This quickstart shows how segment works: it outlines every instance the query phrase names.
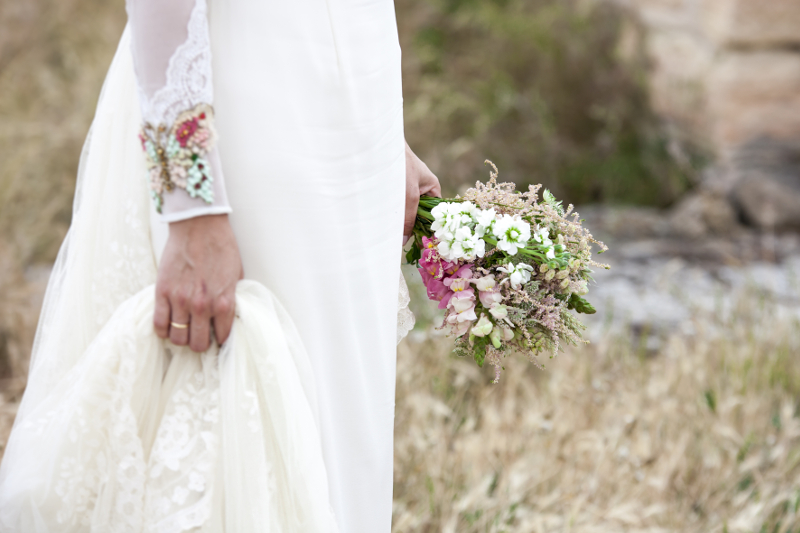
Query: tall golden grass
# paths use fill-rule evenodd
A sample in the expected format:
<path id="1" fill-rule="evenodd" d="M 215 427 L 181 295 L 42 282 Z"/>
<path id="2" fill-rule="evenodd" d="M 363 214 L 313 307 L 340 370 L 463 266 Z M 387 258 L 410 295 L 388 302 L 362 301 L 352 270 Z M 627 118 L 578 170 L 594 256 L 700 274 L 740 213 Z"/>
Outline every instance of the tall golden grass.
<path id="1" fill-rule="evenodd" d="M 657 353 L 649 352 L 631 337 L 611 336 L 596 344 L 571 349 L 548 363 L 544 372 L 522 359 L 509 359 L 499 385 L 489 384 L 494 372 L 450 355 L 450 340 L 438 336 L 404 342 L 399 350 L 395 461 L 394 532 L 737 532 L 746 533 L 800 531 L 800 369 L 800 323 L 796 317 L 781 316 L 777 308 L 754 293 L 743 297 L 727 317 L 699 314 L 694 317 L 695 335 L 672 334 Z"/>

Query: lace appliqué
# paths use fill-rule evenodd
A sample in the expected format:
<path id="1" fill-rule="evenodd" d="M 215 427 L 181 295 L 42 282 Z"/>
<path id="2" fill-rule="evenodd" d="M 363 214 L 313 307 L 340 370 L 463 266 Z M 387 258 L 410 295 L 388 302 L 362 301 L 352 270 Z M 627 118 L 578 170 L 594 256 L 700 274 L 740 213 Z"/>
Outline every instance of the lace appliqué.
<path id="1" fill-rule="evenodd" d="M 206 351 L 201 357 L 203 371 L 195 372 L 183 386 L 174 392 L 160 425 L 150 457 L 148 487 L 145 509 L 150 531 L 168 533 L 192 530 L 203 526 L 210 518 L 215 469 L 220 442 L 218 434 L 220 392 L 220 383 L 216 355 Z M 195 354 L 183 354 L 184 357 L 196 357 Z"/>
<path id="2" fill-rule="evenodd" d="M 156 127 L 148 123 L 143 126 L 139 136 L 147 159 L 147 171 L 151 194 L 157 211 L 161 214 L 163 207 L 163 194 L 178 188 L 184 189 L 192 198 L 199 197 L 209 204 L 213 203 L 214 196 L 212 186 L 213 179 L 207 156 L 217 138 L 213 124 L 213 110 L 209 104 L 198 104 L 197 106 L 180 114 L 171 127 L 161 124 Z"/>
<path id="3" fill-rule="evenodd" d="M 397 343 L 399 344 L 408 334 L 413 328 L 415 324 L 415 317 L 413 313 L 409 308 L 410 298 L 409 289 L 401 271 L 400 278 L 398 300 L 397 331 Z"/>
<path id="4" fill-rule="evenodd" d="M 208 28 L 206 0 L 196 0 L 187 25 L 187 40 L 178 47 L 170 58 L 166 74 L 166 84 L 149 99 L 139 86 L 139 92 L 144 122 L 173 124 L 182 112 L 202 102 L 213 103 L 213 92 L 210 41 Z"/>

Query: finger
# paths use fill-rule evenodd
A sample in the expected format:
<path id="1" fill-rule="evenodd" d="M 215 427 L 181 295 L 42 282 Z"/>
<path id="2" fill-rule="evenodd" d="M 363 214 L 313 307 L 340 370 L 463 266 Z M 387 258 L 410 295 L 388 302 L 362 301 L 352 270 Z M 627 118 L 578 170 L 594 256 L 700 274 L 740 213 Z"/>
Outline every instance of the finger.
<path id="1" fill-rule="evenodd" d="M 212 320 L 213 324 L 214 334 L 219 344 L 223 344 L 228 338 L 232 330 L 235 313 L 234 297 L 227 295 L 219 298 L 214 305 L 214 316 Z"/>
<path id="2" fill-rule="evenodd" d="M 408 191 L 406 199 L 405 214 L 405 218 L 403 232 L 403 236 L 411 236 L 416 219 L 420 196 L 418 188 L 413 188 L 412 190 Z"/>
<path id="3" fill-rule="evenodd" d="M 439 181 L 435 174 L 433 174 L 428 168 L 421 182 L 420 187 L 420 195 L 426 195 L 437 197 L 441 197 L 441 189 Z"/>
<path id="4" fill-rule="evenodd" d="M 207 350 L 210 344 L 210 329 L 211 307 L 209 298 L 205 294 L 201 294 L 193 298 L 190 307 L 189 347 L 195 352 L 201 353 Z"/>
<path id="5" fill-rule="evenodd" d="M 189 333 L 189 346 L 192 351 L 199 353 L 205 352 L 209 348 L 211 339 L 210 334 L 210 318 L 200 316 L 192 315 L 190 320 Z"/>
<path id="6" fill-rule="evenodd" d="M 186 297 L 175 296 L 170 299 L 171 314 L 170 319 L 169 338 L 174 345 L 184 346 L 188 344 L 189 336 L 189 328 L 190 316 Z M 178 324 L 177 328 L 174 324 Z M 179 327 L 182 325 L 187 327 Z"/>
<path id="7" fill-rule="evenodd" d="M 157 290 L 156 292 L 154 316 L 153 320 L 155 333 L 162 339 L 166 339 L 169 334 L 170 312 L 170 305 L 169 300 L 164 292 Z"/>

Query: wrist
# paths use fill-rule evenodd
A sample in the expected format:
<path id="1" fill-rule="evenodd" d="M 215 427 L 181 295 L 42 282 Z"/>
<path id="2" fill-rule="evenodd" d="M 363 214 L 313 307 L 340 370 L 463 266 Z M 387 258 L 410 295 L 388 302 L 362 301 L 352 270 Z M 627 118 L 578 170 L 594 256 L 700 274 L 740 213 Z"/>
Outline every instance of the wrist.
<path id="1" fill-rule="evenodd" d="M 227 214 L 209 214 L 172 222 L 169 223 L 170 236 L 181 236 L 188 237 L 194 234 L 205 234 L 212 233 L 220 229 L 229 228 L 230 226 L 229 218 Z"/>

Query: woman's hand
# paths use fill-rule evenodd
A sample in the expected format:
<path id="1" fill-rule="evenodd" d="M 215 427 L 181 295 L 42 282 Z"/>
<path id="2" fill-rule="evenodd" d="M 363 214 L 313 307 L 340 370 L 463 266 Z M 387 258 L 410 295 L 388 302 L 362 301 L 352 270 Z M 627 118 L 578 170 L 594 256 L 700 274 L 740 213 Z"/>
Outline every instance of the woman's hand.
<path id="1" fill-rule="evenodd" d="M 175 345 L 188 345 L 194 352 L 203 352 L 210 346 L 212 326 L 218 343 L 222 344 L 228 337 L 232 328 L 234 313 L 236 284 L 243 276 L 243 269 L 238 247 L 227 215 L 208 215 L 171 223 L 168 239 L 158 271 L 154 325 L 156 334 L 163 339 L 169 338 Z"/>
<path id="2" fill-rule="evenodd" d="M 407 242 L 411 235 L 415 223 L 420 196 L 427 194 L 430 196 L 441 197 L 441 189 L 438 179 L 429 169 L 426 164 L 419 159 L 406 142 L 406 148 L 405 152 L 406 160 L 406 197 L 405 216 L 403 244 Z"/>

